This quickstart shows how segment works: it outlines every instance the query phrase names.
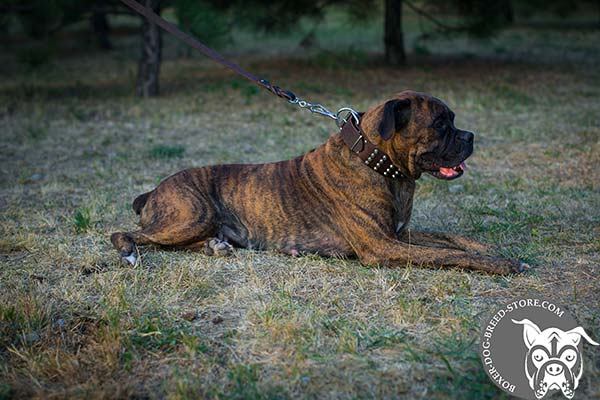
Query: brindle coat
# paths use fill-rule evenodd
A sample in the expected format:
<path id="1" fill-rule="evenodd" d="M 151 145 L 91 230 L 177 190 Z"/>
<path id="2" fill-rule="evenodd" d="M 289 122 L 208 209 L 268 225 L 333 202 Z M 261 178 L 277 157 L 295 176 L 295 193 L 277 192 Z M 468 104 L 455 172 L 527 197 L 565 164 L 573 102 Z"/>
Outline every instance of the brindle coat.
<path id="1" fill-rule="evenodd" d="M 203 249 L 210 254 L 228 253 L 232 248 L 226 241 L 240 247 L 278 250 L 289 254 L 316 253 L 325 256 L 357 256 L 362 264 L 399 267 L 408 265 L 463 268 L 501 274 L 522 271 L 519 261 L 486 256 L 487 248 L 481 244 L 455 235 L 418 232 L 406 229 L 411 215 L 416 180 L 425 171 L 440 177 L 435 168 L 456 166 L 472 153 L 473 134 L 454 128 L 453 114 L 443 102 L 427 95 L 414 92 L 403 92 L 394 98 L 367 111 L 362 117 L 361 128 L 367 137 L 389 155 L 405 177 L 398 180 L 388 179 L 368 168 L 343 142 L 339 133 L 332 135 L 326 143 L 307 153 L 291 160 L 265 164 L 241 165 L 221 165 L 187 169 L 164 180 L 155 189 L 136 198 L 132 206 L 140 218 L 141 229 L 133 232 L 119 232 L 112 235 L 112 242 L 121 255 L 130 262 L 135 263 L 135 245 L 155 244 L 167 247 Z"/>

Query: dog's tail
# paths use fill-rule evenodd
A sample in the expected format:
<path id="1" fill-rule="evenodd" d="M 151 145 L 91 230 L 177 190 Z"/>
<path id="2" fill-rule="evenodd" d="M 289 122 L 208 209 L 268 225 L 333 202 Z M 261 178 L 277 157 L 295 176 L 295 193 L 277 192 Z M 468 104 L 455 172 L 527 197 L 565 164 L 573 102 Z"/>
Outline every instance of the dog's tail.
<path id="1" fill-rule="evenodd" d="M 152 191 L 142 194 L 135 198 L 132 205 L 133 209 L 138 216 L 141 212 L 146 203 L 149 196 L 152 192 Z"/>

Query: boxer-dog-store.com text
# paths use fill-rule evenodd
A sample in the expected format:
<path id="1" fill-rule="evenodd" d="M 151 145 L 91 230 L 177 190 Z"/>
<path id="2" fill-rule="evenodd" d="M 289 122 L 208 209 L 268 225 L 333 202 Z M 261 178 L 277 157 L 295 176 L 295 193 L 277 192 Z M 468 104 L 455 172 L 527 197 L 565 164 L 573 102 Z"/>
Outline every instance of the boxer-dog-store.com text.
<path id="1" fill-rule="evenodd" d="M 572 399 L 584 373 L 584 342 L 594 346 L 598 345 L 565 308 L 550 300 L 536 297 L 517 299 L 507 304 L 488 319 L 481 337 L 480 352 L 483 366 L 490 379 L 500 388 L 510 394 L 524 399 L 539 400 L 561 392 L 566 399 Z"/>

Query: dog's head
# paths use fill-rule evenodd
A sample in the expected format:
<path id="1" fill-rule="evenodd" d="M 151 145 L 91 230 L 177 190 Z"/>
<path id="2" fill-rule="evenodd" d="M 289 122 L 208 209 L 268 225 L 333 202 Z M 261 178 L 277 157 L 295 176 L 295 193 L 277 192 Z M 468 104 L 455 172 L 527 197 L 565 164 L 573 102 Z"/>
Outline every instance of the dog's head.
<path id="1" fill-rule="evenodd" d="M 541 331 L 537 325 L 528 319 L 518 321 L 512 320 L 513 323 L 523 325 L 523 340 L 528 350 L 525 361 L 525 371 L 531 388 L 538 399 L 543 398 L 549 391 L 560 390 L 567 398 L 572 399 L 583 371 L 583 361 L 578 346 L 582 337 L 592 344 L 597 345 L 586 333 L 581 326 L 565 332 L 553 327 Z"/>
<path id="2" fill-rule="evenodd" d="M 400 168 L 403 173 L 417 180 L 424 171 L 437 178 L 449 180 L 460 177 L 466 168 L 464 162 L 473 153 L 473 133 L 458 129 L 454 125 L 454 113 L 440 100 L 426 94 L 405 90 L 393 98 L 367 111 L 362 118 L 361 127 L 370 140 L 381 148 L 390 156 L 393 163 Z"/>

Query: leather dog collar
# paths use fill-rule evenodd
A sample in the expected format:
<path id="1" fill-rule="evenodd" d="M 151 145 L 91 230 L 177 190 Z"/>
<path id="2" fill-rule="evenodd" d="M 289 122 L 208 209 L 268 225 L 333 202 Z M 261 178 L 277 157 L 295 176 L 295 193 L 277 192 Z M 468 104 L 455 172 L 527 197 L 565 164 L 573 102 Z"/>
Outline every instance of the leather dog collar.
<path id="1" fill-rule="evenodd" d="M 404 176 L 400 172 L 397 166 L 392 163 L 389 156 L 375 145 L 369 141 L 367 137 L 363 135 L 361 130 L 355 123 L 354 119 L 350 118 L 341 128 L 341 136 L 344 142 L 350 149 L 354 153 L 364 162 L 364 164 L 385 177 L 393 179 L 399 179 Z"/>

